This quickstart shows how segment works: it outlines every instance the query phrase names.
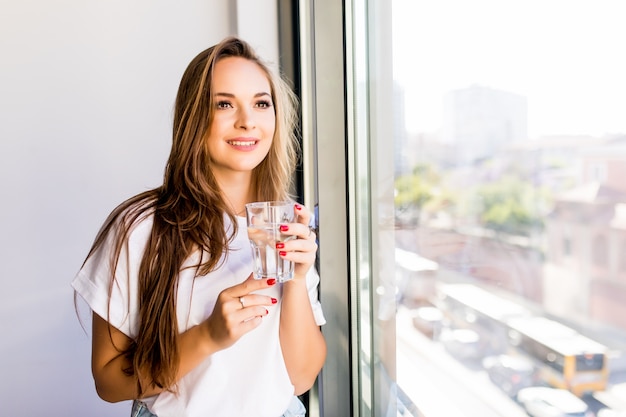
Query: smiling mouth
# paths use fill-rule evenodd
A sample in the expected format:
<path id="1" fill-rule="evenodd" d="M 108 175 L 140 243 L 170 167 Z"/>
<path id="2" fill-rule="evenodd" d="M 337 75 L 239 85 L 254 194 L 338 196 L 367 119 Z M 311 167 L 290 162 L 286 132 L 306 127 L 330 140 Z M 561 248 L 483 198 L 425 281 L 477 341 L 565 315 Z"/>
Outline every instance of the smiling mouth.
<path id="1" fill-rule="evenodd" d="M 226 141 L 231 145 L 236 146 L 252 146 L 256 144 L 258 142 L 256 141 L 247 141 L 235 140 Z"/>

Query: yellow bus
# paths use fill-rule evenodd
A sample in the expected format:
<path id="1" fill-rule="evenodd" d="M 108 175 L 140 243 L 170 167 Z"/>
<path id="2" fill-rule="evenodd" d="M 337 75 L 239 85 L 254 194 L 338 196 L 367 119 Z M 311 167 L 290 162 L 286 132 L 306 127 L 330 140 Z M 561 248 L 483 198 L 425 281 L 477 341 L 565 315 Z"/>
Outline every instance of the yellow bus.
<path id="1" fill-rule="evenodd" d="M 507 322 L 510 332 L 511 344 L 534 359 L 538 366 L 541 379 L 554 387 L 566 389 L 579 396 L 588 393 L 605 390 L 607 385 L 609 374 L 607 360 L 607 347 L 589 338 L 582 335 L 575 330 L 556 321 L 543 317 L 531 317 L 511 319 Z"/>
<path id="2" fill-rule="evenodd" d="M 608 372 L 607 347 L 581 334 L 575 330 L 557 321 L 541 316 L 539 312 L 501 295 L 472 284 L 457 283 L 440 285 L 438 289 L 442 298 L 442 306 L 445 310 L 459 326 L 463 325 L 477 331 L 483 339 L 483 345 L 502 352 L 509 350 L 529 356 L 534 362 L 538 372 L 538 379 L 554 387 L 567 389 L 579 396 L 591 392 L 604 390 L 608 382 Z"/>

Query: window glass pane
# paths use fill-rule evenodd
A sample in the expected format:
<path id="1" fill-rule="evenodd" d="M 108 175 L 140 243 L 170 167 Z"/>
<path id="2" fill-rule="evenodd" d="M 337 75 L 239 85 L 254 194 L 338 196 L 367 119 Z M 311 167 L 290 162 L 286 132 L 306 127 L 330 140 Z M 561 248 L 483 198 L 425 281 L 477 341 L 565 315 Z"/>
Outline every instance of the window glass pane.
<path id="1" fill-rule="evenodd" d="M 365 199 L 357 204 L 371 215 L 363 229 L 364 260 L 371 266 L 363 291 L 372 300 L 358 321 L 372 334 L 370 356 L 360 358 L 371 376 L 362 398 L 371 398 L 373 415 L 476 416 L 507 416 L 543 415 L 537 404 L 550 402 L 556 388 L 566 389 L 582 399 L 584 408 L 595 413 L 604 408 L 626 408 L 626 120 L 626 61 L 622 57 L 626 39 L 621 1 L 601 1 L 393 0 L 387 3 L 360 0 L 367 12 L 352 17 L 365 20 L 367 36 L 355 36 L 354 49 L 367 48 L 367 62 L 354 61 L 368 75 L 366 85 L 355 85 L 359 102 L 368 101 L 367 129 L 356 133 L 355 143 L 368 146 L 368 180 L 362 183 Z M 528 387 L 543 387 L 551 390 L 533 391 Z"/>

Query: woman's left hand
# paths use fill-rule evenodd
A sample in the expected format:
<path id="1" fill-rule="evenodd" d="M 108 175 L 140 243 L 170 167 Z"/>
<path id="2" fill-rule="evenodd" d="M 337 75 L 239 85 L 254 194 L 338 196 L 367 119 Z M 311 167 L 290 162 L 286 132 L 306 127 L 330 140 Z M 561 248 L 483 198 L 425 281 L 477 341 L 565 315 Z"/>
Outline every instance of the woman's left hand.
<path id="1" fill-rule="evenodd" d="M 316 242 L 316 235 L 313 229 L 309 227 L 312 216 L 311 212 L 305 207 L 299 204 L 294 205 L 296 223 L 281 224 L 281 233 L 286 235 L 295 236 L 297 239 L 291 239 L 284 242 L 277 242 L 276 247 L 282 258 L 294 262 L 294 279 L 304 278 L 315 261 L 318 246 Z"/>

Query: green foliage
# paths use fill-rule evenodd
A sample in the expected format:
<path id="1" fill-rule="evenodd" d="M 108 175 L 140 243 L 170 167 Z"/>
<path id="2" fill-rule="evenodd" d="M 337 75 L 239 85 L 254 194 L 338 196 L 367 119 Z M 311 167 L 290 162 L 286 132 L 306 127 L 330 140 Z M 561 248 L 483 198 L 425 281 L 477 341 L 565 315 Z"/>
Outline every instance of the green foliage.
<path id="1" fill-rule="evenodd" d="M 439 187 L 441 180 L 440 174 L 432 164 L 426 164 L 422 163 L 415 166 L 410 174 L 402 175 L 395 180 L 395 206 L 401 209 L 412 208 L 421 209 L 425 204 L 434 199 L 440 194 Z"/>
<path id="2" fill-rule="evenodd" d="M 482 226 L 499 232 L 527 236 L 543 227 L 543 219 L 550 205 L 550 194 L 549 190 L 536 187 L 530 182 L 518 163 L 508 167 L 507 172 L 494 181 L 465 187 L 461 186 L 453 180 L 449 189 L 446 185 L 452 178 L 449 174 L 446 178 L 430 164 L 420 164 L 414 168 L 410 174 L 402 175 L 395 180 L 395 207 L 399 215 L 414 219 L 425 211 L 432 213 L 455 210 L 457 215 L 475 218 Z M 456 177 L 466 183 L 467 177 Z"/>
<path id="3" fill-rule="evenodd" d="M 499 231 L 515 234 L 529 235 L 531 229 L 542 228 L 543 208 L 546 204 L 548 196 L 546 191 L 537 189 L 531 184 L 514 177 L 506 176 L 498 181 L 478 186 L 475 192 L 481 202 L 479 217 L 484 226 Z"/>
<path id="4" fill-rule="evenodd" d="M 396 207 L 406 208 L 411 206 L 420 207 L 426 202 L 432 198 L 432 185 L 417 175 L 412 174 L 399 177 L 395 180 L 395 188 L 396 192 L 395 199 L 395 203 Z"/>

